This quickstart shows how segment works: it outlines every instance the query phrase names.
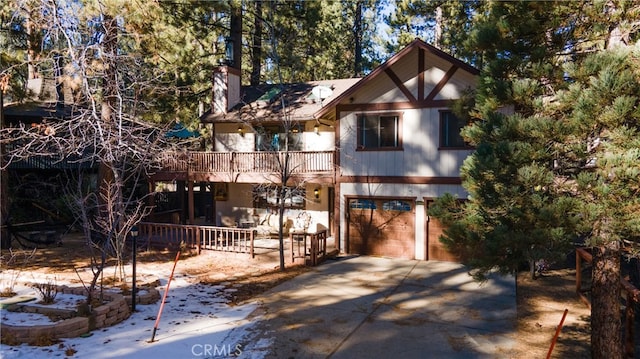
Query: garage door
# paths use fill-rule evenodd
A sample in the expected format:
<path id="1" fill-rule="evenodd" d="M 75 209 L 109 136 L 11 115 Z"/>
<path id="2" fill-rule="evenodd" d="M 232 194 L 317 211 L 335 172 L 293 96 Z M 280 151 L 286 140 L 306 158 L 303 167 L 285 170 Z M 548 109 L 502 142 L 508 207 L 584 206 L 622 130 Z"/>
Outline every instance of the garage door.
<path id="1" fill-rule="evenodd" d="M 435 217 L 429 216 L 427 218 L 427 260 L 435 260 L 457 262 L 459 261 L 456 256 L 447 251 L 444 245 L 440 242 L 439 237 L 442 235 L 444 227 Z"/>
<path id="2" fill-rule="evenodd" d="M 412 259 L 415 258 L 415 206 L 413 201 L 401 199 L 376 199 L 363 198 L 359 199 L 349 199 L 348 216 L 349 226 L 347 250 L 349 253 Z"/>

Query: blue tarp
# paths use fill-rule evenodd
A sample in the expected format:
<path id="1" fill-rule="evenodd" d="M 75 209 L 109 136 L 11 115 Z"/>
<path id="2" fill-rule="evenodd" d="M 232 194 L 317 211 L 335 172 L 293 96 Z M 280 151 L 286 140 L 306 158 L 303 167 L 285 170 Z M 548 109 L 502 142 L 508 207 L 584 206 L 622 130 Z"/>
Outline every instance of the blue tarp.
<path id="1" fill-rule="evenodd" d="M 174 127 L 165 134 L 165 137 L 170 138 L 196 138 L 200 136 L 199 132 L 197 131 L 191 131 L 189 130 L 180 123 L 176 123 Z"/>

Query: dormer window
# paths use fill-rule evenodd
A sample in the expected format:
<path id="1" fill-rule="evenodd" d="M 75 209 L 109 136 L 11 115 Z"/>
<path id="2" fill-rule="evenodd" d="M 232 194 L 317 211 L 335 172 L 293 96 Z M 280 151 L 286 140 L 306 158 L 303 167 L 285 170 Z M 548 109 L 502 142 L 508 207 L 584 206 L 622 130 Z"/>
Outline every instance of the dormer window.
<path id="1" fill-rule="evenodd" d="M 357 117 L 357 150 L 402 150 L 401 123 L 401 118 L 400 114 L 394 113 L 386 113 L 382 114 L 362 114 Z"/>

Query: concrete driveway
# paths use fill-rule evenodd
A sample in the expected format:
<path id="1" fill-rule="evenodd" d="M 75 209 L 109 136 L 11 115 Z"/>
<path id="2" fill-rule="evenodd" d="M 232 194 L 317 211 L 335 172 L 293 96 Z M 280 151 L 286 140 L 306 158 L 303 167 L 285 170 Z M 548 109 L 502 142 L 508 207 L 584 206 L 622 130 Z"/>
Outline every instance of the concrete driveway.
<path id="1" fill-rule="evenodd" d="M 255 324 L 245 338 L 243 354 L 255 358 L 503 358 L 509 358 L 515 345 L 516 317 L 515 278 L 497 276 L 480 285 L 469 276 L 465 267 L 456 263 L 415 261 L 361 256 L 331 260 L 265 293 L 260 299 L 261 305 L 254 315 Z"/>

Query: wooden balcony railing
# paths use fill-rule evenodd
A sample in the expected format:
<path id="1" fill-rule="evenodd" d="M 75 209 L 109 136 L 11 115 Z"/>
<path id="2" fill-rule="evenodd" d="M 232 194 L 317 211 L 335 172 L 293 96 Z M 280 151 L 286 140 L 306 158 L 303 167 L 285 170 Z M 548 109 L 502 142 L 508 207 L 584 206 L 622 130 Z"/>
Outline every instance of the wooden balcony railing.
<path id="1" fill-rule="evenodd" d="M 300 174 L 325 173 L 334 171 L 334 151 L 290 151 L 288 152 L 189 152 L 175 157 L 165 162 L 164 171 L 173 172 L 208 173 L 280 173 L 288 156 L 289 172 Z"/>

